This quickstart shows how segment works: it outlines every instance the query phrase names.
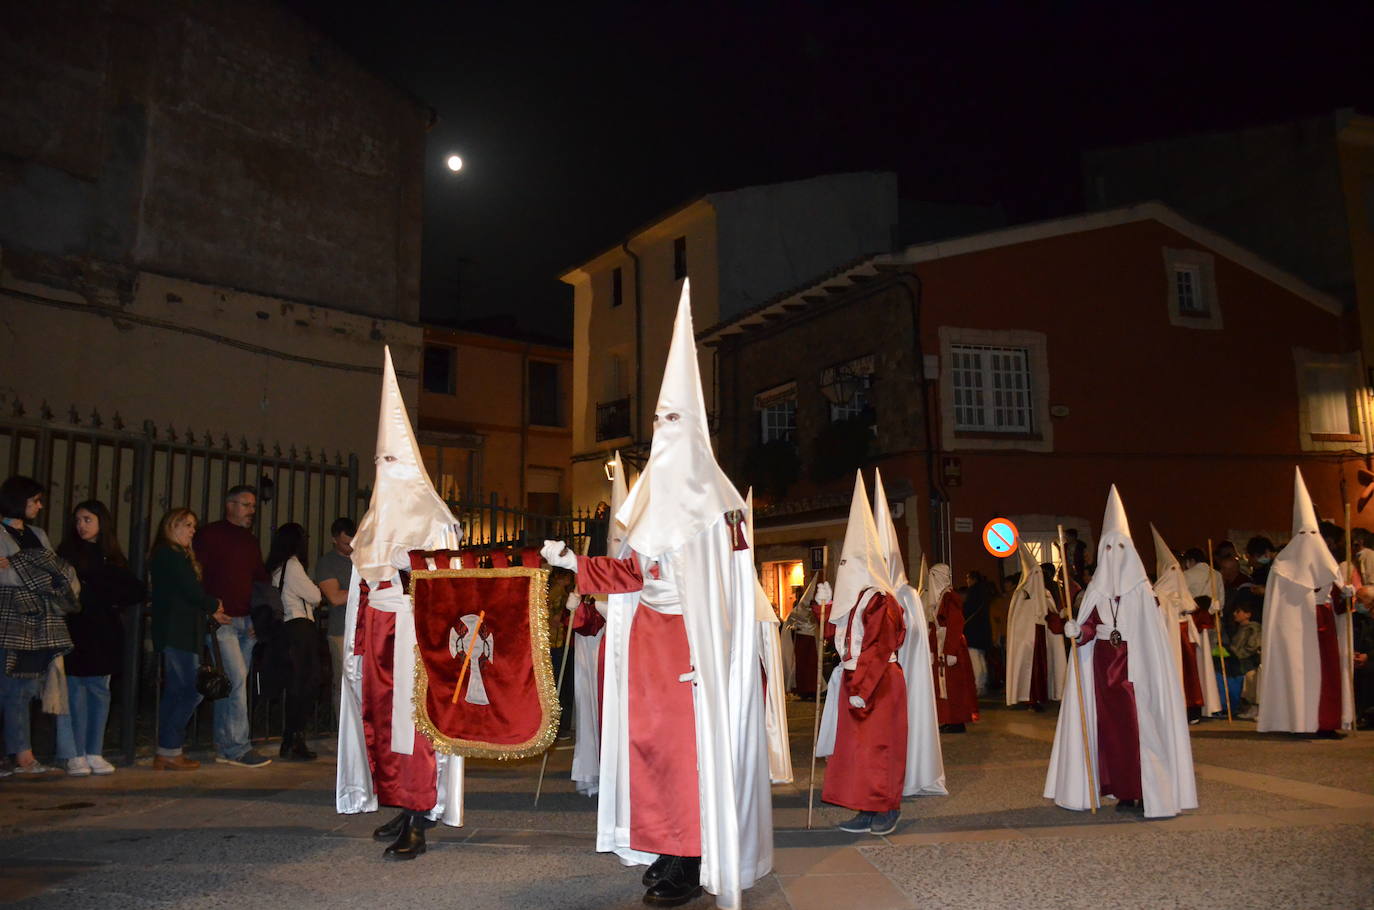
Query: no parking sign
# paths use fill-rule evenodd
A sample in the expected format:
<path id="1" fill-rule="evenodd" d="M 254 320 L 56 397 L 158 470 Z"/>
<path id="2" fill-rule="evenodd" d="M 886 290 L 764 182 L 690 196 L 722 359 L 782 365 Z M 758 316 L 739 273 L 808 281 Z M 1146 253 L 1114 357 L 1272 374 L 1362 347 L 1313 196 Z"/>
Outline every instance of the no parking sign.
<path id="1" fill-rule="evenodd" d="M 982 537 L 985 548 L 990 554 L 996 557 L 1006 557 L 1014 555 L 1018 541 L 1018 533 L 1015 525 L 1009 519 L 999 517 L 991 520 L 984 527 Z"/>

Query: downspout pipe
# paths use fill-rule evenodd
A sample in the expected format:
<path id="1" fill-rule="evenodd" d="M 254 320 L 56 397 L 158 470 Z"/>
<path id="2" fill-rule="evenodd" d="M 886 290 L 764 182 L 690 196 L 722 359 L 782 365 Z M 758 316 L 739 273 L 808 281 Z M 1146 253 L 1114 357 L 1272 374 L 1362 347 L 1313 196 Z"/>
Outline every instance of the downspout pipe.
<path id="1" fill-rule="evenodd" d="M 643 319 L 642 296 L 641 265 L 638 255 L 631 250 L 628 239 L 621 244 L 621 249 L 634 262 L 635 330 L 635 388 L 632 406 L 632 436 L 636 443 L 640 441 L 642 434 L 643 383 L 642 357 L 643 353 Z"/>

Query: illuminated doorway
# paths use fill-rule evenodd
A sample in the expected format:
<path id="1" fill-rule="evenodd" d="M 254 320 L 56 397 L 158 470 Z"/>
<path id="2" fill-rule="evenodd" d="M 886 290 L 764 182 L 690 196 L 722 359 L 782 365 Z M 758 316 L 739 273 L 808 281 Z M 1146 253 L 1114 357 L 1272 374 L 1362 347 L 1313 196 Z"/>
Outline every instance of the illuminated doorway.
<path id="1" fill-rule="evenodd" d="M 801 560 L 787 560 L 785 561 L 766 562 L 762 566 L 761 580 L 765 592 L 781 619 L 785 619 L 790 614 L 795 597 L 794 588 L 799 589 L 806 583 L 804 565 Z"/>

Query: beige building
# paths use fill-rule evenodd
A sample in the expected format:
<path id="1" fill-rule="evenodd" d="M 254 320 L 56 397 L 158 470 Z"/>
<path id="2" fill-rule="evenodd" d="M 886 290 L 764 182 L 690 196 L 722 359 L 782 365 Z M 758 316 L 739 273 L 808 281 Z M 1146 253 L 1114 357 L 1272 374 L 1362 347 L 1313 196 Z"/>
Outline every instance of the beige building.
<path id="1" fill-rule="evenodd" d="M 573 353 L 568 348 L 450 329 L 426 327 L 419 397 L 418 437 L 430 476 L 439 492 L 448 500 L 466 503 L 499 503 L 549 517 L 566 513 L 570 502 L 569 460 L 572 434 L 569 425 L 569 391 Z"/>
<path id="2" fill-rule="evenodd" d="M 621 450 L 632 470 L 644 462 L 652 434 L 652 417 L 683 278 L 690 278 L 694 324 L 698 332 L 769 301 L 780 294 L 859 257 L 892 249 L 898 224 L 897 178 L 889 173 L 853 173 L 708 194 L 673 211 L 560 277 L 574 289 L 571 429 L 573 506 L 589 508 L 610 495 L 605 463 L 615 449 Z M 715 411 L 717 366 L 711 349 L 701 349 L 701 371 L 708 407 Z"/>

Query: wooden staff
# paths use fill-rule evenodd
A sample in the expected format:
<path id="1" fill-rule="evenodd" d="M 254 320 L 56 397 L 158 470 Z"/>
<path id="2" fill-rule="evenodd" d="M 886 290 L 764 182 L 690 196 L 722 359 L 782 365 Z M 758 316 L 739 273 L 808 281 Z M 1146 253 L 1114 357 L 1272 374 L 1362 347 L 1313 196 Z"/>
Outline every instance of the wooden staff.
<path id="1" fill-rule="evenodd" d="M 1346 560 L 1346 586 L 1353 586 L 1354 558 L 1352 547 L 1352 526 L 1351 505 L 1347 502 L 1344 506 L 1344 525 Z M 1354 690 L 1354 633 L 1353 626 L 1354 596 L 1346 606 L 1348 670 L 1352 691 L 1352 703 Z M 1349 732 L 1353 735 L 1357 726 L 1352 716 Z"/>
<path id="2" fill-rule="evenodd" d="M 1086 719 L 1086 705 L 1084 691 L 1082 684 L 1077 635 L 1070 638 L 1075 680 L 1080 709 L 1080 727 L 1083 744 L 1085 766 L 1090 787 L 1091 813 L 1095 814 L 1099 800 Z M 1058 524 L 1057 528 L 1062 570 L 1062 583 L 1061 588 L 1064 618 L 1068 621 L 1073 621 L 1069 593 L 1070 574 L 1063 526 Z"/>
<path id="3" fill-rule="evenodd" d="M 478 615 L 476 623 L 471 631 L 472 637 L 468 645 L 458 679 L 451 698 L 451 704 L 456 704 L 461 690 L 468 673 L 474 649 L 479 640 L 479 631 L 484 619 L 485 611 L 481 610 Z"/>
<path id="4" fill-rule="evenodd" d="M 814 802 L 814 783 L 819 733 L 819 725 L 824 699 L 829 696 L 828 687 L 822 691 L 823 675 L 823 661 L 824 641 L 823 628 L 825 620 L 816 609 L 816 601 L 813 594 L 812 603 L 813 613 L 816 618 L 816 647 L 817 655 L 816 678 L 816 704 L 813 722 L 812 754 L 808 787 L 808 811 L 806 828 L 810 830 L 812 825 Z"/>
<path id="5" fill-rule="evenodd" d="M 556 684 L 556 699 L 561 706 L 561 695 L 573 632 L 570 619 L 568 626 L 565 632 L 565 639 L 558 677 Z M 553 747 L 552 746 L 544 751 L 534 799 L 534 808 L 538 803 L 542 789 L 542 785 L 545 775 L 549 754 Z"/>
<path id="6" fill-rule="evenodd" d="M 1233 724 L 1233 720 L 1229 697 L 1229 677 L 1226 672 L 1225 657 L 1225 648 L 1221 640 L 1221 634 L 1222 612 L 1213 613 L 1215 617 L 1214 626 L 1216 635 L 1217 653 L 1220 662 L 1221 674 L 1223 682 L 1224 695 L 1228 724 Z M 1208 538 L 1207 547 L 1209 582 L 1212 604 L 1218 604 L 1218 595 L 1213 556 L 1213 541 Z"/>

